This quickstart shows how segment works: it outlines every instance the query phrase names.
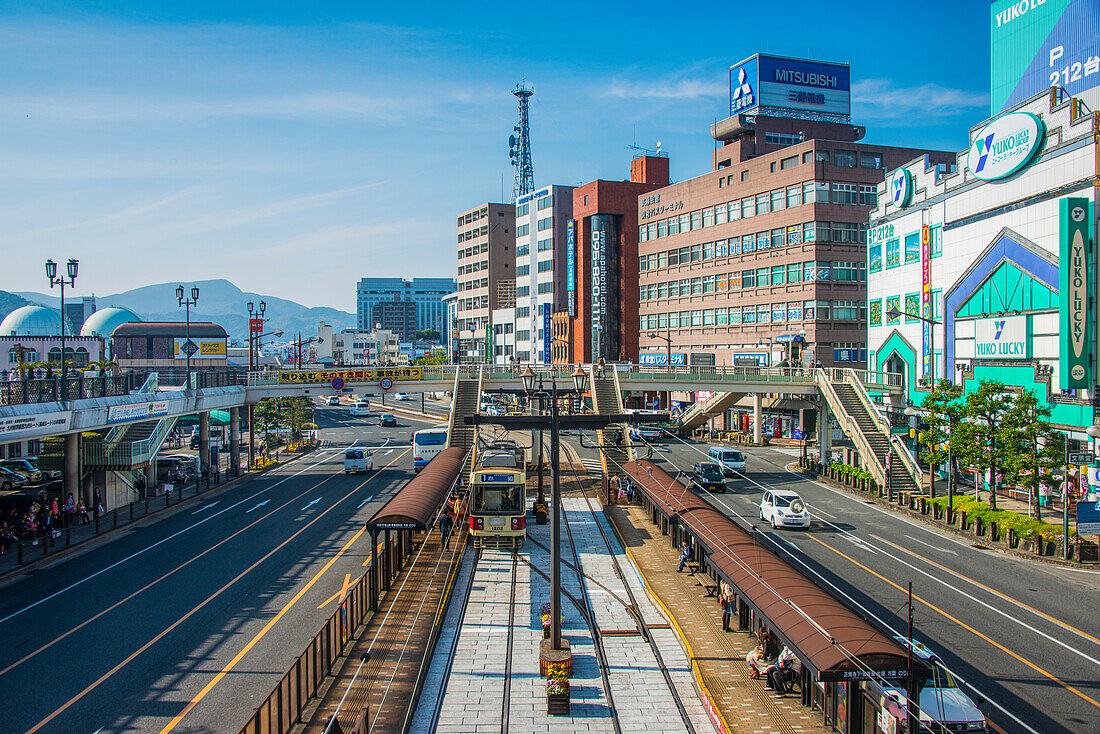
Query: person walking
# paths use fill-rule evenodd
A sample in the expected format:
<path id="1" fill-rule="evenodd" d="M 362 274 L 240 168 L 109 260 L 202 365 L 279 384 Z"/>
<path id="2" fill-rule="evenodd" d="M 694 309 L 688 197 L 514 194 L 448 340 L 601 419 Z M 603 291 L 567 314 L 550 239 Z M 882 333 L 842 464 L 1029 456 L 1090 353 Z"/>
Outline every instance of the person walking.
<path id="1" fill-rule="evenodd" d="M 96 517 L 98 517 L 102 515 L 104 511 L 102 503 L 102 499 L 98 488 L 94 490 L 93 499 L 93 511 Z"/>
<path id="2" fill-rule="evenodd" d="M 453 528 L 453 521 L 450 515 L 446 512 L 441 512 L 438 522 L 441 538 L 441 544 L 443 544 L 446 550 L 449 550 L 450 539 Z"/>
<path id="3" fill-rule="evenodd" d="M 624 477 L 624 478 L 624 490 L 627 503 L 629 504 L 633 502 L 634 492 L 634 486 L 629 476 Z"/>
<path id="4" fill-rule="evenodd" d="M 679 564 L 676 570 L 677 573 L 682 572 L 684 566 L 691 560 L 692 552 L 689 542 L 684 541 L 681 548 L 679 560 Z"/>
<path id="5" fill-rule="evenodd" d="M 719 603 L 722 608 L 722 627 L 724 632 L 733 632 L 730 626 L 731 618 L 733 611 L 733 593 L 732 588 L 724 581 L 720 581 Z"/>

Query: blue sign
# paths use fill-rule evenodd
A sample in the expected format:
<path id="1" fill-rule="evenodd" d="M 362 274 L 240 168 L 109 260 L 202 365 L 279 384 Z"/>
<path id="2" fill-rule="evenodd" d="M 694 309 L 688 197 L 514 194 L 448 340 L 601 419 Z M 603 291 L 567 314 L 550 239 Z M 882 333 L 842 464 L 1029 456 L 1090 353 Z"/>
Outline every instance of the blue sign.
<path id="1" fill-rule="evenodd" d="M 566 226 L 566 274 L 567 296 L 567 305 L 569 316 L 572 318 L 576 316 L 575 256 L 575 220 L 568 220 Z"/>
<path id="2" fill-rule="evenodd" d="M 510 483 L 515 481 L 515 477 L 510 474 L 480 474 L 480 482 L 485 483 Z"/>
<path id="3" fill-rule="evenodd" d="M 730 114 L 750 113 L 756 110 L 781 116 L 812 119 L 847 120 L 850 115 L 850 72 L 849 65 L 758 54 L 730 67 Z"/>
<path id="4" fill-rule="evenodd" d="M 668 353 L 651 353 L 649 354 L 639 354 L 639 364 L 644 365 L 668 366 Z M 685 366 L 687 362 L 686 353 L 671 353 L 672 366 Z"/>
<path id="5" fill-rule="evenodd" d="M 344 385 L 344 380 L 340 377 L 335 377 L 332 381 L 332 388 L 338 391 L 342 389 Z"/>
<path id="6" fill-rule="evenodd" d="M 757 56 L 754 56 L 738 65 L 730 68 L 730 115 L 732 116 L 742 111 L 758 107 L 756 92 L 759 81 Z"/>
<path id="7" fill-rule="evenodd" d="M 1079 535 L 1089 535 L 1100 534 L 1100 502 L 1076 502 L 1077 524 L 1077 531 Z"/>
<path id="8" fill-rule="evenodd" d="M 553 338 L 551 324 L 551 303 L 543 304 L 543 319 L 544 341 L 544 364 L 552 364 L 552 344 Z"/>

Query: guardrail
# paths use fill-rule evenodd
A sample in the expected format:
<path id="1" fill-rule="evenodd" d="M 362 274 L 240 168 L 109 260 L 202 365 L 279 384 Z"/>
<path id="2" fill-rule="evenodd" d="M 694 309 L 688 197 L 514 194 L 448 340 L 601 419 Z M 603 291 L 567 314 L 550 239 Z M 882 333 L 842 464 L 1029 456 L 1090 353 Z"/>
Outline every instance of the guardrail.
<path id="1" fill-rule="evenodd" d="M 878 406 L 873 403 L 866 391 L 862 382 L 856 374 L 854 370 L 848 369 L 844 369 L 844 381 L 851 386 L 854 392 L 868 414 L 882 432 L 889 435 L 891 431 L 889 423 L 881 413 Z"/>
<path id="2" fill-rule="evenodd" d="M 61 378 L 57 377 L 38 379 L 19 379 L 0 382 L 0 405 L 21 405 L 127 395 L 132 390 L 139 389 L 148 377 L 145 372 L 130 372 L 121 374 L 92 377 L 81 376 Z"/>
<path id="3" fill-rule="evenodd" d="M 840 423 L 846 435 L 853 440 L 865 461 L 866 467 L 872 474 L 880 486 L 885 486 L 885 468 L 881 463 L 854 419 L 843 409 L 843 405 L 831 382 L 831 377 L 840 378 L 844 375 L 837 370 L 827 369 L 818 369 L 816 378 L 819 389 L 833 408 L 832 413 Z M 821 459 L 824 463 L 829 458 L 822 455 Z M 822 426 L 819 430 L 829 430 L 827 426 Z M 867 459 L 873 457 L 872 461 Z"/>

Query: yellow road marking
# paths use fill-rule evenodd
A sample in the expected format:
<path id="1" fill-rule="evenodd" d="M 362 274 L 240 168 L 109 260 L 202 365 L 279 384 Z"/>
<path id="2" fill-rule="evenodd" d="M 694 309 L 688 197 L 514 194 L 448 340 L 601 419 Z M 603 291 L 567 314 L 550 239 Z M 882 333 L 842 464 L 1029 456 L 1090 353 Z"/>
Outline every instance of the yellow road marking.
<path id="1" fill-rule="evenodd" d="M 913 598 L 930 608 L 1024 664 L 1082 698 L 1100 709 L 1100 703 L 1081 691 L 1011 650 L 924 599 L 914 593 Z M 898 584 L 881 575 L 825 542 L 811 535 L 810 538 L 829 549 L 883 581 L 903 592 L 909 591 Z"/>
<path id="2" fill-rule="evenodd" d="M 316 607 L 320 609 L 335 600 L 339 600 L 338 603 L 342 602 L 350 582 L 351 574 L 346 572 L 343 582 L 341 590 L 335 593 Z"/>

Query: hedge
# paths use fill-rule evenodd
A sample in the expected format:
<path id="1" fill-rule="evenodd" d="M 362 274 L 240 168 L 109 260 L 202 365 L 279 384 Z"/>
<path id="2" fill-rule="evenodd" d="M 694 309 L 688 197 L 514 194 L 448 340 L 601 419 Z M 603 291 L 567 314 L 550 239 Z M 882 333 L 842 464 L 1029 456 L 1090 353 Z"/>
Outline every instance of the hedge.
<path id="1" fill-rule="evenodd" d="M 1062 528 L 1021 514 L 999 509 L 994 511 L 988 503 L 977 501 L 973 497 L 964 495 L 954 495 L 952 508 L 954 512 L 965 512 L 969 519 L 981 518 L 986 525 L 990 522 L 996 522 L 1003 535 L 1011 528 L 1020 539 L 1031 539 L 1040 534 L 1047 541 L 1062 541 Z M 946 510 L 948 497 L 937 497 L 929 500 Z M 1070 535 L 1075 537 L 1076 531 L 1071 528 Z"/>

